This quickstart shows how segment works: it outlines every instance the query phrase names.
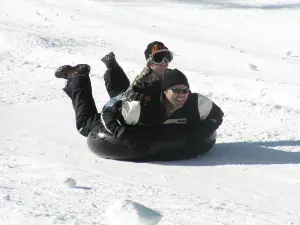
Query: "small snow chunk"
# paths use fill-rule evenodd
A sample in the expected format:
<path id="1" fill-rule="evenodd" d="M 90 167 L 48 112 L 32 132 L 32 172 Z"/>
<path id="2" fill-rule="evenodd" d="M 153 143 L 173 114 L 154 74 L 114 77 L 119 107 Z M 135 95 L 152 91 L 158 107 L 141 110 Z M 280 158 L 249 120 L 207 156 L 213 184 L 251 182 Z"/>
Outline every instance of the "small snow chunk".
<path id="1" fill-rule="evenodd" d="M 108 225 L 122 225 L 126 224 L 135 225 L 157 225 L 161 219 L 163 215 L 159 212 L 145 206 L 141 204 L 128 200 L 122 200 L 115 203 L 108 208 L 106 212 L 106 216 L 108 221 Z"/>
<path id="2" fill-rule="evenodd" d="M 275 104 L 273 107 L 278 110 L 283 108 L 282 107 L 282 106 Z"/>
<path id="3" fill-rule="evenodd" d="M 64 182 L 65 185 L 70 188 L 76 187 L 76 181 L 75 180 L 71 178 L 67 178 Z"/>
<path id="4" fill-rule="evenodd" d="M 288 51 L 286 54 L 286 56 L 291 56 L 291 51 Z"/>
<path id="5" fill-rule="evenodd" d="M 257 71 L 258 69 L 258 67 L 257 66 L 253 64 L 249 64 L 249 68 L 254 71 Z"/>
<path id="6" fill-rule="evenodd" d="M 11 200 L 11 198 L 9 194 L 8 194 L 2 198 L 4 199 L 2 200 L 7 200 L 7 201 Z"/>

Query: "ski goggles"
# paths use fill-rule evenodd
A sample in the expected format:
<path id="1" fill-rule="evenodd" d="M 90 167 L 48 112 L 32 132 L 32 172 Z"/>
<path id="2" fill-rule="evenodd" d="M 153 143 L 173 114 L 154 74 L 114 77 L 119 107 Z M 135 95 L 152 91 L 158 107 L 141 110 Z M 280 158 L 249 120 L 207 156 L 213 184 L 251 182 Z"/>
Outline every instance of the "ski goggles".
<path id="1" fill-rule="evenodd" d="M 171 88 L 171 91 L 176 94 L 185 94 L 189 93 L 190 89 L 189 91 L 189 88 L 179 89 L 181 88 Z"/>
<path id="2" fill-rule="evenodd" d="M 173 60 L 173 56 L 172 52 L 168 51 L 170 50 L 165 49 L 163 50 L 159 50 L 154 53 L 150 56 L 150 62 L 156 64 L 169 63 Z"/>

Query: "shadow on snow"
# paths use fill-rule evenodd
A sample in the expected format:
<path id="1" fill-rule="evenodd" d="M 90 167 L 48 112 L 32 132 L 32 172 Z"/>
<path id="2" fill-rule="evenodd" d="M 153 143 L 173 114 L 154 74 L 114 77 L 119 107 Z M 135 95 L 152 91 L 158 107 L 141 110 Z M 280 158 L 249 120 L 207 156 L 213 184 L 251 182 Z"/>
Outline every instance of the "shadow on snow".
<path id="1" fill-rule="evenodd" d="M 300 164 L 300 152 L 294 152 L 286 151 L 275 149 L 281 146 L 300 146 L 300 140 L 285 140 L 281 141 L 259 142 L 246 142 L 228 143 L 224 143 L 216 144 L 210 152 L 205 155 L 199 157 L 195 159 L 178 161 L 164 162 L 152 162 L 155 164 L 165 165 L 184 166 L 204 166 L 227 165 L 257 165 L 286 164 Z"/>

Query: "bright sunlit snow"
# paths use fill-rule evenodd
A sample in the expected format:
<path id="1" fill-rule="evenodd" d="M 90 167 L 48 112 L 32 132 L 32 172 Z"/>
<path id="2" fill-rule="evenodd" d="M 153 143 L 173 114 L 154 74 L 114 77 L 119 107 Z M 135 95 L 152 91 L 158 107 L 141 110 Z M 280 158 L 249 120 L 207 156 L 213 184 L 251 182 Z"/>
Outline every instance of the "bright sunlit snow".
<path id="1" fill-rule="evenodd" d="M 109 225 L 131 224 L 132 225 L 156 225 L 160 221 L 162 217 L 161 213 L 158 212 L 148 207 L 138 203 L 128 200 L 120 200 L 122 201 L 118 201 L 109 207 L 106 213 L 107 220 Z"/>
<path id="2" fill-rule="evenodd" d="M 122 199 L 141 204 L 163 214 L 158 225 L 300 225 L 300 30 L 300 1 L 283 0 L 279 1 L 259 0 L 140 1 L 52 0 L 1 0 L 0 5 L 0 175 L 0 225 L 34 225 L 65 224 L 72 225 L 107 224 L 107 210 Z M 74 111 L 71 102 L 62 90 L 66 81 L 54 78 L 54 71 L 59 65 L 85 63 L 90 64 L 94 98 L 100 111 L 109 98 L 105 88 L 103 78 L 105 67 L 100 60 L 107 53 L 114 51 L 118 61 L 131 80 L 141 71 L 145 64 L 144 51 L 148 43 L 156 40 L 164 42 L 174 53 L 174 59 L 169 68 L 181 69 L 188 76 L 192 91 L 206 95 L 221 106 L 225 114 L 224 121 L 218 132 L 218 142 L 209 154 L 192 160 L 171 162 L 135 163 L 101 159 L 88 149 L 85 138 L 76 131 Z"/>

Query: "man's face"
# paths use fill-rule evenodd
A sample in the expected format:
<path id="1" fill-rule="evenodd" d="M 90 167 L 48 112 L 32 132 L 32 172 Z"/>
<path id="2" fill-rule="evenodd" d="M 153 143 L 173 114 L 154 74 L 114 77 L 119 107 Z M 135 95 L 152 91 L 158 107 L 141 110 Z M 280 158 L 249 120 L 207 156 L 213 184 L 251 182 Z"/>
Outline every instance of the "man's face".
<path id="1" fill-rule="evenodd" d="M 180 85 L 176 85 L 170 88 L 165 91 L 165 95 L 168 100 L 173 106 L 177 108 L 181 108 L 183 106 L 187 99 L 189 94 L 189 88 L 185 85 L 178 84 Z"/>
<path id="2" fill-rule="evenodd" d="M 152 63 L 149 65 L 152 70 L 154 74 L 159 75 L 163 75 L 164 73 L 168 67 L 168 63 L 164 62 L 163 63 L 157 64 Z"/>

